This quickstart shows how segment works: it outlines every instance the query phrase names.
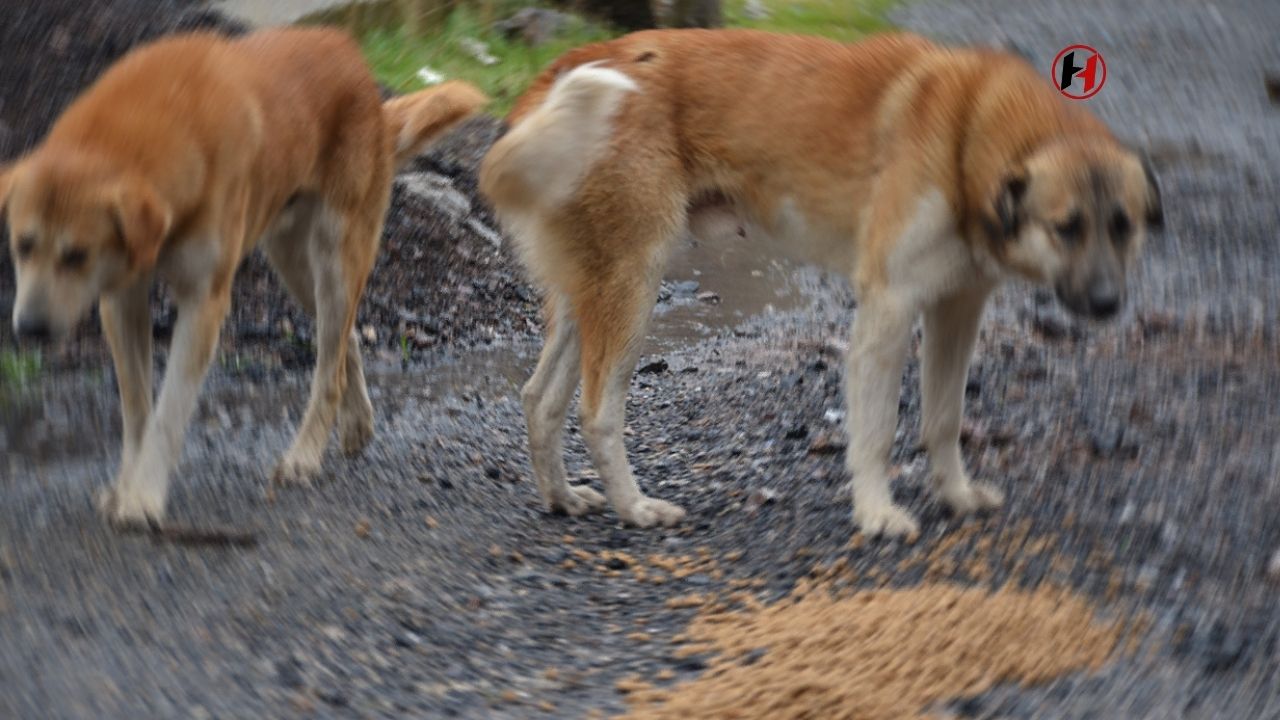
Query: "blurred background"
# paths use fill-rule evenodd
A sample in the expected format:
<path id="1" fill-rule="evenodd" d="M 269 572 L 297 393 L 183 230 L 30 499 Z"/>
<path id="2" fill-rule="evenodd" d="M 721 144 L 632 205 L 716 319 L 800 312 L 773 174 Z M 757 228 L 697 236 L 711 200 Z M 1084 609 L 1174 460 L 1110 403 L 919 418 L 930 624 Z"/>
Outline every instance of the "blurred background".
<path id="1" fill-rule="evenodd" d="M 310 324 L 256 254 L 247 261 L 168 503 L 175 522 L 241 528 L 257 541 L 250 547 L 192 546 L 112 532 L 91 501 L 117 464 L 120 432 L 114 376 L 94 320 L 58 353 L 20 349 L 0 327 L 0 717 L 737 717 L 1280 718 L 1280 416 L 1280 317 L 1280 5 L 1270 0 L 715 0 L 528 2 L 513 0 L 7 0 L 0 23 L 0 162 L 31 149 L 70 100 L 130 47 L 168 33 L 202 28 L 234 35 L 272 24 L 333 24 L 353 33 L 388 95 L 463 77 L 492 94 L 493 106 L 433 146 L 397 179 L 380 255 L 359 314 L 379 435 L 360 459 L 332 452 L 312 489 L 272 489 L 266 474 L 301 414 L 314 355 Z M 1124 315 L 1106 326 L 1075 322 L 1044 292 L 1012 284 L 990 306 L 968 382 L 963 451 L 971 473 L 1004 489 L 1006 508 L 985 520 L 950 519 L 925 491 L 915 359 L 908 367 L 894 452 L 896 496 L 923 519 L 916 544 L 853 541 L 843 461 L 841 359 L 855 303 L 842 280 L 766 258 L 749 242 L 688 244 L 673 261 L 630 398 L 628 448 L 642 487 L 691 511 L 680 528 L 643 531 L 621 527 L 612 514 L 567 519 L 543 513 L 529 470 L 518 392 L 540 350 L 539 303 L 476 188 L 475 167 L 504 128 L 500 118 L 540 69 L 570 47 L 649 27 L 748 27 L 852 40 L 897 28 L 952 42 L 1016 49 L 1047 75 L 1059 49 L 1085 42 L 1106 56 L 1108 81 L 1088 106 L 1152 161 L 1163 189 L 1167 229 L 1151 238 Z M 159 373 L 174 312 L 161 287 L 153 299 Z M 0 262 L 0 318 L 11 314 L 14 274 L 6 252 Z M 571 420 L 570 474 L 595 481 Z"/>

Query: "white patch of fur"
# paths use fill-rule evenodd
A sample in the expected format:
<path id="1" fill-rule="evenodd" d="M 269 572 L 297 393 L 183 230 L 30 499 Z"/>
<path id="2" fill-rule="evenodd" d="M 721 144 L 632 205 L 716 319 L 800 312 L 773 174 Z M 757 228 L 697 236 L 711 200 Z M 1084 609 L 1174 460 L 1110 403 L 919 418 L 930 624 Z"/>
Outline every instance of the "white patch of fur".
<path id="1" fill-rule="evenodd" d="M 888 291 L 898 296 L 901 302 L 919 309 L 937 298 L 972 284 L 983 273 L 970 248 L 957 234 L 955 220 L 945 196 L 937 188 L 930 188 L 921 194 L 910 220 L 895 244 L 888 258 Z"/>
<path id="2" fill-rule="evenodd" d="M 547 209 L 560 207 L 576 193 L 582 178 L 609 141 L 612 130 L 610 122 L 626 94 L 639 90 L 637 84 L 623 73 L 590 63 L 572 70 L 554 84 L 543 103 L 498 142 L 503 148 L 489 156 L 502 159 L 487 169 L 495 184 L 511 184 L 524 190 L 519 194 L 531 197 L 536 207 Z"/>

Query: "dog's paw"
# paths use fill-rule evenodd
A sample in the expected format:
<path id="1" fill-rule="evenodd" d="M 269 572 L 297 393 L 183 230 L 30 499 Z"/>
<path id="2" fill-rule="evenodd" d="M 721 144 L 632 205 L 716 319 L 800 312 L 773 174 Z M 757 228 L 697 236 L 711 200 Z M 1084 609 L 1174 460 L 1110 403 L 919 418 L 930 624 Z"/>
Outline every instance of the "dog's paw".
<path id="1" fill-rule="evenodd" d="M 362 452 L 372 439 L 374 435 L 374 424 L 372 414 L 344 412 L 339 415 L 338 429 L 341 447 L 344 454 L 348 456 L 355 456 Z"/>
<path id="2" fill-rule="evenodd" d="M 272 474 L 272 481 L 277 484 L 286 485 L 310 486 L 311 480 L 321 470 L 319 461 L 306 460 L 285 456 L 277 465 Z"/>
<path id="3" fill-rule="evenodd" d="M 654 498 L 642 496 L 627 507 L 618 507 L 617 511 L 624 522 L 639 528 L 648 528 L 660 525 L 670 527 L 680 522 L 685 516 L 685 511 L 680 507 L 672 503 Z"/>
<path id="4" fill-rule="evenodd" d="M 940 498 L 955 515 L 962 516 L 998 508 L 1002 505 L 1004 497 L 1002 492 L 990 484 L 982 482 L 971 482 L 952 488 L 944 488 L 940 490 Z"/>
<path id="5" fill-rule="evenodd" d="M 575 517 L 602 510 L 608 503 L 603 495 L 587 486 L 574 486 L 570 485 L 568 494 L 550 499 L 547 504 L 550 511 Z"/>
<path id="6" fill-rule="evenodd" d="M 853 521 L 856 527 L 867 536 L 883 536 L 887 538 L 904 537 L 912 541 L 919 535 L 919 526 L 914 517 L 902 507 L 892 503 L 867 504 L 856 504 L 853 513 Z"/>
<path id="7" fill-rule="evenodd" d="M 100 514 L 116 528 L 124 530 L 148 530 L 160 527 L 164 517 L 165 498 L 163 494 L 134 491 L 122 492 L 116 484 L 104 488 L 98 493 L 97 504 Z"/>

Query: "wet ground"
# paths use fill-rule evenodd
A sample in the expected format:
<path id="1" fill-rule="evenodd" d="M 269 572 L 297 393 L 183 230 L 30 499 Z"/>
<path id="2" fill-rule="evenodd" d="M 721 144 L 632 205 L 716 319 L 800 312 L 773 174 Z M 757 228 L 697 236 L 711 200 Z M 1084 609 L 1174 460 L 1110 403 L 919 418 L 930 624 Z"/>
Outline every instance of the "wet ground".
<path id="1" fill-rule="evenodd" d="M 175 477 L 170 506 L 175 521 L 250 528 L 258 540 L 252 548 L 189 547 L 112 533 L 95 514 L 90 500 L 116 464 L 118 429 L 113 383 L 91 331 L 31 387 L 4 391 L 0 445 L 0 717 L 149 717 L 344 716 L 577 717 L 624 707 L 615 680 L 668 668 L 684 679 L 703 667 L 665 643 L 691 616 L 666 600 L 752 578 L 777 598 L 818 563 L 844 557 L 860 575 L 905 585 L 920 581 L 909 561 L 960 530 L 921 490 L 914 363 L 904 386 L 897 495 L 923 517 L 924 537 L 913 547 L 876 543 L 850 549 L 849 507 L 839 453 L 839 355 L 854 305 L 840 281 L 766 264 L 744 247 L 727 254 L 705 244 L 676 260 L 631 399 L 629 448 L 645 490 L 685 505 L 691 518 L 673 531 L 626 530 L 609 514 L 573 520 L 543 514 L 530 478 L 516 389 L 537 356 L 536 299 L 492 235 L 492 219 L 473 200 L 473 164 L 498 127 L 480 120 L 445 142 L 401 180 L 361 322 L 373 335 L 370 381 L 380 434 L 361 459 L 332 455 L 312 490 L 271 490 L 266 474 L 302 411 L 309 363 L 306 326 L 256 260 L 241 278 L 242 296 Z M 968 538 L 1026 528 L 1072 559 L 1066 582 L 1114 612 L 1140 606 L 1151 621 L 1144 651 L 1091 677 L 1068 677 L 1037 689 L 1004 688 L 953 707 L 963 717 L 1280 718 L 1280 581 L 1266 574 L 1280 537 L 1279 341 L 1280 109 L 1269 102 L 1263 77 L 1280 70 L 1279 8 L 1267 2 L 980 2 L 910 4 L 895 15 L 902 24 L 948 39 L 1016 43 L 1046 66 L 1061 46 L 1086 40 L 1106 54 L 1110 76 L 1093 107 L 1125 137 L 1151 153 L 1161 179 L 1169 229 L 1150 244 L 1128 313 L 1111 326 L 1080 326 L 1065 318 L 1045 294 L 1010 286 L 991 309 L 971 375 L 965 454 L 973 473 L 1004 488 L 1010 502 Z M 715 557 L 719 568 L 656 585 L 582 557 L 603 551 Z M 142 14 L 141 3 L 100 3 L 98 22 L 158 27 L 189 9 Z M 39 54 L 4 59 L 36 81 L 71 83 L 51 54 L 42 71 L 26 70 Z M 56 35 L 42 16 L 23 45 L 30 54 Z M 592 477 L 576 435 L 569 443 L 571 473 Z M 994 548 L 998 567 L 1030 551 L 1024 542 Z M 1033 585 L 1049 574 L 1033 567 L 1015 579 Z M 12 300 L 5 266 L 0 303 Z"/>

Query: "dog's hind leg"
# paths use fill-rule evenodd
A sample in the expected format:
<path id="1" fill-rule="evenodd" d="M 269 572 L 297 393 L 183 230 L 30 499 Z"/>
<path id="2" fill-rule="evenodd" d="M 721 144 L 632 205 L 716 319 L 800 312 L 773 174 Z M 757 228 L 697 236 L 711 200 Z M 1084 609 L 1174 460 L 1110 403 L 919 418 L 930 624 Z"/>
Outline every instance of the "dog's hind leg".
<path id="1" fill-rule="evenodd" d="M 358 356 L 353 360 L 353 331 L 356 309 L 376 248 L 380 224 L 367 212 L 338 213 L 323 205 L 317 210 L 316 225 L 305 242 L 315 309 L 317 358 L 307 407 L 293 443 L 275 470 L 274 477 L 279 482 L 305 483 L 318 471 L 341 403 L 345 410 L 363 400 L 364 408 L 355 407 L 359 419 L 367 418 L 366 440 L 372 432 L 372 412 L 369 406 Z M 358 383 L 355 401 L 347 401 L 345 396 L 352 382 Z"/>
<path id="2" fill-rule="evenodd" d="M 957 516 L 998 507 L 1004 498 L 999 490 L 989 484 L 972 482 L 966 471 L 959 449 L 959 439 L 963 408 L 965 379 L 987 294 L 987 288 L 980 288 L 941 299 L 925 311 L 922 356 L 921 387 L 923 402 L 922 436 L 930 458 L 934 488 L 939 497 Z"/>
<path id="3" fill-rule="evenodd" d="M 359 455 L 372 439 L 374 434 L 374 419 L 373 408 L 368 393 L 360 351 L 360 337 L 353 327 L 346 347 L 345 360 L 346 384 L 338 414 L 338 435 L 343 453 L 349 456 Z"/>
<path id="4" fill-rule="evenodd" d="M 582 337 L 583 391 L 580 410 L 582 431 L 594 464 L 604 483 L 609 501 L 624 521 L 637 527 L 672 526 L 684 517 L 685 511 L 675 504 L 643 495 L 638 487 L 627 459 L 624 442 L 625 404 L 629 386 L 655 300 L 660 271 L 656 268 L 647 272 L 629 273 L 619 264 L 612 275 L 597 279 L 574 300 L 574 308 Z"/>
<path id="5" fill-rule="evenodd" d="M 295 200 L 293 207 L 287 210 L 261 245 L 272 266 L 291 294 L 309 315 L 316 317 L 315 280 L 311 267 L 310 240 L 312 233 L 318 231 L 320 201 L 314 196 L 304 196 Z M 339 438 L 345 453 L 353 455 L 363 449 L 373 435 L 373 414 L 366 388 L 360 354 L 358 333 L 353 329 L 348 341 L 345 359 L 347 383 L 338 413 Z"/>
<path id="6" fill-rule="evenodd" d="M 536 370 L 521 390 L 521 398 L 528 427 L 530 455 L 539 491 L 548 510 L 577 516 L 605 507 L 605 498 L 590 487 L 570 485 L 567 481 L 564 463 L 563 435 L 567 412 L 580 379 L 580 341 L 577 326 L 567 311 L 567 301 L 553 294 L 548 300 L 546 308 L 546 339 Z"/>

